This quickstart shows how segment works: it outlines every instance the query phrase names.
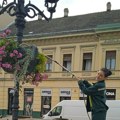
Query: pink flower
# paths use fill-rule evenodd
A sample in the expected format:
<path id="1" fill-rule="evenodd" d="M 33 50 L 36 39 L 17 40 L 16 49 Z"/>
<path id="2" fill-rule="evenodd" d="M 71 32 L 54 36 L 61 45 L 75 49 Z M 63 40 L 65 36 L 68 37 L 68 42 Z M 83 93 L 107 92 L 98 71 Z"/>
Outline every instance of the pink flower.
<path id="1" fill-rule="evenodd" d="M 5 46 L 1 46 L 3 47 L 0 47 L 0 50 L 5 50 Z"/>
<path id="2" fill-rule="evenodd" d="M 44 80 L 48 79 L 48 75 L 47 74 L 43 74 L 42 76 L 43 80 Z"/>
<path id="3" fill-rule="evenodd" d="M 18 58 L 22 58 L 22 54 L 20 52 L 17 57 Z"/>
<path id="4" fill-rule="evenodd" d="M 15 56 L 15 54 L 14 53 L 10 53 L 10 56 L 11 58 Z"/>
<path id="5" fill-rule="evenodd" d="M 2 61 L 2 57 L 0 57 L 0 61 Z"/>
<path id="6" fill-rule="evenodd" d="M 36 73 L 35 76 L 35 81 L 42 81 L 42 75 L 40 73 Z"/>
<path id="7" fill-rule="evenodd" d="M 8 36 L 11 32 L 11 30 L 10 29 L 6 29 L 5 32 Z"/>
<path id="8" fill-rule="evenodd" d="M 18 54 L 18 51 L 17 50 L 13 50 L 13 53 Z"/>
<path id="9" fill-rule="evenodd" d="M 6 57 L 6 56 L 5 52 L 2 56 L 2 57 Z"/>
<path id="10" fill-rule="evenodd" d="M 6 53 L 4 51 L 0 51 L 1 56 L 2 55 Z"/>
<path id="11" fill-rule="evenodd" d="M 5 37 L 8 35 L 6 33 L 2 33 L 1 35 L 0 33 L 0 37 L 6 38 Z"/>
<path id="12" fill-rule="evenodd" d="M 12 69 L 12 65 L 8 63 L 4 63 L 6 64 L 2 64 L 2 67 Z"/>

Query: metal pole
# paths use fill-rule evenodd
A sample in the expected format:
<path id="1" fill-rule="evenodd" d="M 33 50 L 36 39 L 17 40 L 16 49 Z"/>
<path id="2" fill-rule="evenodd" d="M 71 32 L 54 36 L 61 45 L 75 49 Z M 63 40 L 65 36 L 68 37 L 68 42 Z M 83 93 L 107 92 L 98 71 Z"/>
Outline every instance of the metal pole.
<path id="1" fill-rule="evenodd" d="M 20 44 L 22 43 L 23 33 L 25 26 L 25 22 L 26 24 L 25 20 L 26 14 L 24 7 L 24 0 L 18 0 L 18 3 L 16 9 L 17 9 L 16 12 L 16 16 L 15 23 L 17 30 L 17 35 L 16 33 L 17 37 L 17 41 L 19 45 Z"/>
<path id="2" fill-rule="evenodd" d="M 18 120 L 18 116 L 19 102 L 19 83 L 17 79 L 16 78 L 15 76 L 15 81 L 14 94 L 13 100 L 12 111 L 12 120 Z"/>
<path id="3" fill-rule="evenodd" d="M 19 2 L 15 2 L 17 1 L 15 0 L 9 4 L 7 4 L 7 0 L 3 0 L 2 6 L 0 6 L 0 15 L 4 13 L 6 10 L 7 12 L 10 16 L 16 16 L 15 23 L 15 25 L 17 29 L 17 33 L 16 33 L 18 45 L 22 43 L 23 36 L 23 32 L 25 27 L 25 17 L 28 16 L 29 18 L 33 18 L 38 15 L 40 15 L 47 20 L 47 21 L 51 19 L 53 14 L 55 11 L 57 4 L 57 2 L 60 0 L 45 0 L 45 8 L 46 6 L 49 13 L 50 13 L 50 17 L 48 19 L 44 14 L 44 13 L 29 1 L 29 2 L 25 7 L 24 2 L 25 4 L 24 0 L 16 0 Z M 14 83 L 15 81 L 14 89 L 14 93 L 12 109 L 12 120 L 18 120 L 18 116 L 19 102 L 19 81 L 17 77 L 15 76 L 14 76 L 15 78 Z M 32 15 L 29 14 L 29 11 L 32 10 L 34 14 Z M 52 5 L 50 6 L 49 7 L 49 2 Z M 53 2 L 55 5 L 52 7 Z M 13 10 L 14 12 L 11 11 Z"/>
<path id="4" fill-rule="evenodd" d="M 22 43 L 23 33 L 25 26 L 25 17 L 26 15 L 24 7 L 24 0 L 18 0 L 18 4 L 16 5 L 19 5 L 15 8 L 17 8 L 16 12 L 16 16 L 15 23 L 17 30 L 17 39 L 18 45 Z M 15 92 L 13 100 L 12 115 L 12 120 L 18 120 L 18 114 L 19 110 L 18 112 L 19 108 L 19 81 L 16 77 L 15 75 L 15 89 L 14 87 L 15 91 Z"/>

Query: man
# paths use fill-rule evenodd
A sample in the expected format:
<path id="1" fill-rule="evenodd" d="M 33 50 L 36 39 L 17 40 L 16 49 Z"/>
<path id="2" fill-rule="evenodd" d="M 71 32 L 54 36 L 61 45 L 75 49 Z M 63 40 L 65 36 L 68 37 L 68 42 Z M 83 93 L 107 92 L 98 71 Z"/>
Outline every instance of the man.
<path id="1" fill-rule="evenodd" d="M 80 80 L 79 79 L 78 84 L 82 92 L 87 95 L 87 110 L 90 109 L 88 110 L 92 112 L 92 120 L 106 120 L 106 115 L 108 108 L 108 106 L 106 104 L 106 88 L 105 81 L 109 75 L 110 76 L 112 73 L 112 72 L 106 68 L 104 68 L 100 69 L 97 73 L 96 78 L 97 82 L 92 85 L 87 81 L 85 80 Z M 91 108 L 88 108 L 89 107 Z"/>

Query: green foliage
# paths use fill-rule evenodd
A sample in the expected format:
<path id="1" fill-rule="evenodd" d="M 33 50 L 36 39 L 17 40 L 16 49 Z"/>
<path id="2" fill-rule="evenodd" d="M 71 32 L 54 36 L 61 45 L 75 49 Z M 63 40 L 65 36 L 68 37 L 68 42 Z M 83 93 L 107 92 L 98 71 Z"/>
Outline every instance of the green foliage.
<path id="1" fill-rule="evenodd" d="M 2 38 L 0 41 L 0 47 L 5 46 L 6 47 L 5 50 L 9 52 L 10 52 L 17 48 L 17 42 L 12 39 L 10 39 Z"/>
<path id="2" fill-rule="evenodd" d="M 45 68 L 45 64 L 47 60 L 45 56 L 43 54 L 39 53 L 37 56 L 37 58 L 39 61 L 39 62 L 36 67 L 36 71 L 43 72 L 44 72 Z"/>

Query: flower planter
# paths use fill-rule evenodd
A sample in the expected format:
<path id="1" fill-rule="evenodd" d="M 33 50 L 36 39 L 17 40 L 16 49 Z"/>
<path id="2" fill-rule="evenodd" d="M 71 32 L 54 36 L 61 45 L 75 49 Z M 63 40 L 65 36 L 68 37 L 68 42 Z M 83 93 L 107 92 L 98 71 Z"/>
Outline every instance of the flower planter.
<path id="1" fill-rule="evenodd" d="M 18 80 L 22 80 L 22 83 L 28 83 L 28 82 L 35 85 L 38 85 L 38 81 L 39 82 L 47 78 L 47 77 L 43 72 L 45 68 L 46 57 L 42 54 L 38 52 L 38 48 L 36 46 L 32 45 L 31 46 L 23 43 L 18 45 L 18 43 L 14 40 L 12 38 L 8 38 L 6 37 L 0 36 L 0 67 L 6 72 L 12 74 L 14 74 Z"/>

